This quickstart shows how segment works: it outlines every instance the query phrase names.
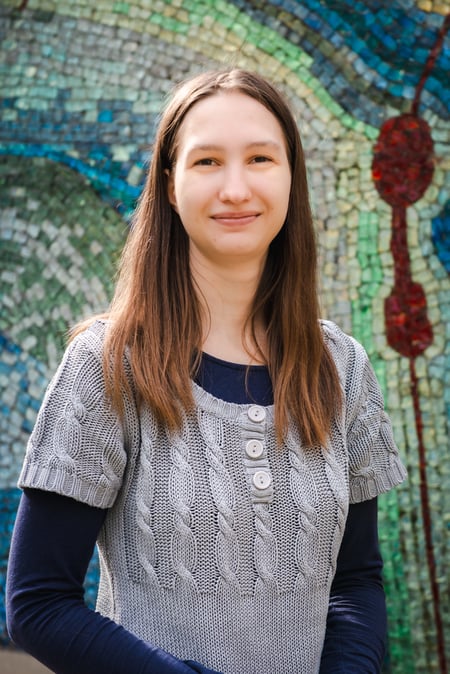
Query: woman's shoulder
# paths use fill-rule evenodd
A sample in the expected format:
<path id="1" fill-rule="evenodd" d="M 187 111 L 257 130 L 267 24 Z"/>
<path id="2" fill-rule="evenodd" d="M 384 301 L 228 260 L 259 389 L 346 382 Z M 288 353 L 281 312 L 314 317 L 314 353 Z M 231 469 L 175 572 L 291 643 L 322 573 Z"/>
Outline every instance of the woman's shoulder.
<path id="1" fill-rule="evenodd" d="M 110 322 L 107 318 L 100 316 L 82 322 L 78 324 L 70 331 L 68 345 L 68 350 L 71 351 L 79 349 L 86 349 L 99 354 L 103 352 L 106 335 Z"/>
<path id="2" fill-rule="evenodd" d="M 344 371 L 348 373 L 349 369 L 357 371 L 365 367 L 368 361 L 368 357 L 364 347 L 353 337 L 340 328 L 337 324 L 329 320 L 321 319 L 320 323 L 324 337 L 324 340 L 340 373 Z"/>
<path id="3" fill-rule="evenodd" d="M 325 340 L 328 344 L 330 342 L 344 349 L 363 349 L 362 345 L 352 336 L 344 331 L 337 324 L 330 320 L 324 319 L 319 320 Z"/>

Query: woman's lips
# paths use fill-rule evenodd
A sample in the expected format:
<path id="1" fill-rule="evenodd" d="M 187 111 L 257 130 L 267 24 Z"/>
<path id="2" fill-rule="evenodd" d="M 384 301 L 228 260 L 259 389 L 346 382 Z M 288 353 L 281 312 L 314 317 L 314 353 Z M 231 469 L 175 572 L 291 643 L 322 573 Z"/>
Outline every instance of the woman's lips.
<path id="1" fill-rule="evenodd" d="M 251 223 L 260 213 L 252 211 L 250 212 L 227 212 L 214 214 L 212 218 L 222 224 L 231 225 L 245 225 Z"/>

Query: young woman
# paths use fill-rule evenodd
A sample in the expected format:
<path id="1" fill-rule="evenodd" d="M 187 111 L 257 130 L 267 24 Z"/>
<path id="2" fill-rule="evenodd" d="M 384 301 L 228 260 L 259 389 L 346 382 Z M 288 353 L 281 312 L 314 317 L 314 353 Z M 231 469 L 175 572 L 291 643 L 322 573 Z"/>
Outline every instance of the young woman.
<path id="1" fill-rule="evenodd" d="M 11 639 L 59 674 L 150 674 L 163 673 L 284 674 L 379 673 L 385 646 L 386 616 L 377 533 L 377 495 L 400 483 L 405 477 L 375 376 L 362 347 L 330 322 L 319 320 L 316 280 L 316 245 L 309 204 L 304 157 L 294 118 L 280 94 L 261 76 L 236 69 L 199 75 L 177 88 L 161 119 L 148 178 L 122 258 L 115 296 L 108 315 L 79 327 L 48 390 L 29 444 L 19 484 L 24 490 L 16 522 L 8 570 L 7 611 Z M 83 579 L 96 541 L 102 565 L 96 613 L 83 603 Z"/>

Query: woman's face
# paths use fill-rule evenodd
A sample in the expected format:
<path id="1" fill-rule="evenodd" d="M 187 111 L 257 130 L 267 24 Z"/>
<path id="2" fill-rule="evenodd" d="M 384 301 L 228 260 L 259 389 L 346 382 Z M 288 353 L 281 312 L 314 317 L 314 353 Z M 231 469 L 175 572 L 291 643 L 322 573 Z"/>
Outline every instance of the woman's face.
<path id="1" fill-rule="evenodd" d="M 291 180 L 291 174 L 284 135 L 278 120 L 268 109 L 251 97 L 238 92 L 220 92 L 196 103 L 186 115 L 178 131 L 176 160 L 168 180 L 168 194 L 171 205 L 177 212 L 190 240 L 191 263 L 200 262 L 223 266 L 232 266 L 243 261 L 254 261 L 260 265 L 264 263 L 269 245 L 283 226 L 288 208 Z"/>

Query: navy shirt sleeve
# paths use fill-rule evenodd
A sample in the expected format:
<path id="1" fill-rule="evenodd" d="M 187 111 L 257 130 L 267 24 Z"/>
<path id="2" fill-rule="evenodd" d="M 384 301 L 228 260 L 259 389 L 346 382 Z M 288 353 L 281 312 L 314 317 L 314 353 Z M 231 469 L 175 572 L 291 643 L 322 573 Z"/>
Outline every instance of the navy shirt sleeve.
<path id="1" fill-rule="evenodd" d="M 319 674 L 380 674 L 386 645 L 387 624 L 385 595 L 382 580 L 382 560 L 379 549 L 377 525 L 377 498 L 367 501 L 350 505 L 346 526 L 337 562 L 337 568 L 331 591 L 326 634 Z"/>
<path id="2" fill-rule="evenodd" d="M 84 579 L 99 531 L 104 521 L 105 511 L 87 505 L 64 496 L 27 488 L 22 496 L 16 520 L 8 566 L 6 602 L 8 630 L 13 641 L 58 674 L 173 674 L 215 674 L 198 663 L 185 663 L 139 639 L 119 625 L 88 608 L 84 601 Z"/>

